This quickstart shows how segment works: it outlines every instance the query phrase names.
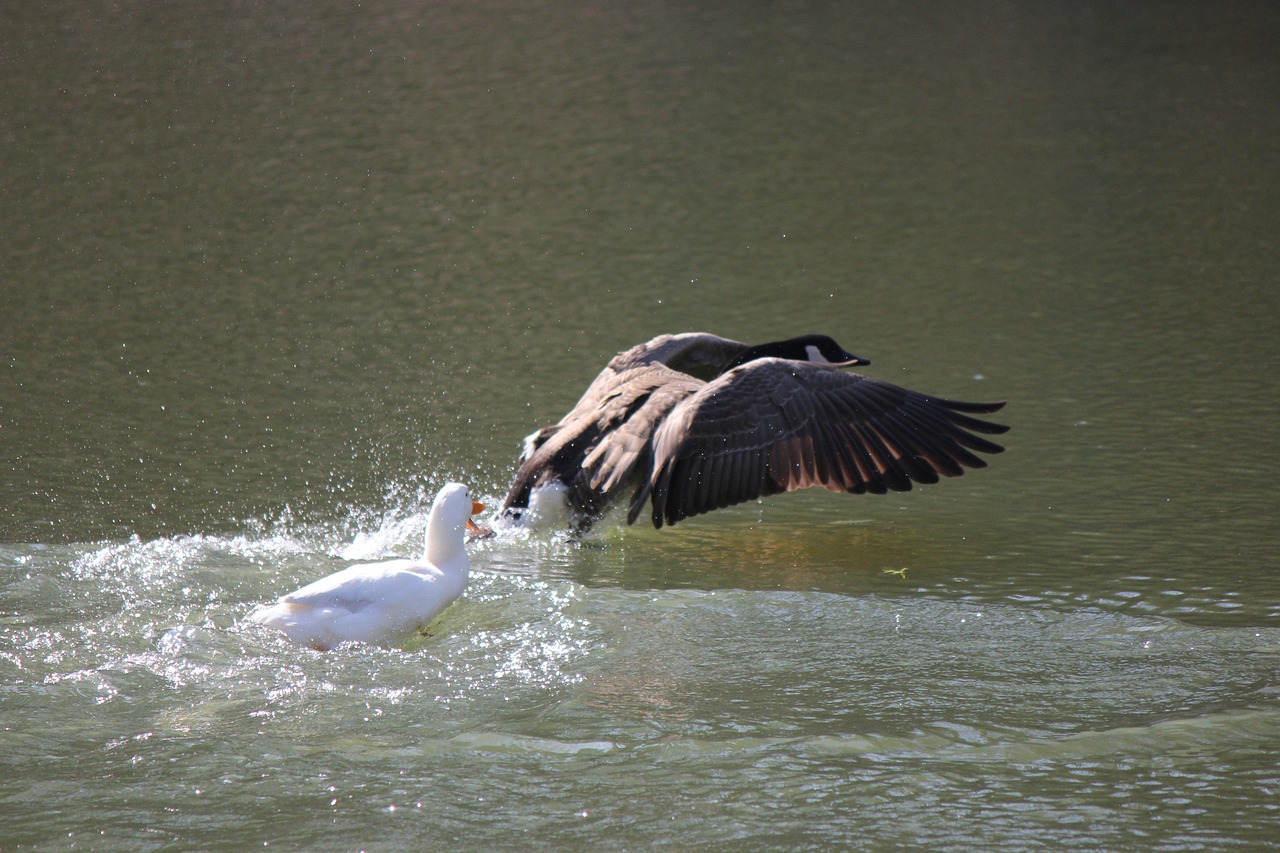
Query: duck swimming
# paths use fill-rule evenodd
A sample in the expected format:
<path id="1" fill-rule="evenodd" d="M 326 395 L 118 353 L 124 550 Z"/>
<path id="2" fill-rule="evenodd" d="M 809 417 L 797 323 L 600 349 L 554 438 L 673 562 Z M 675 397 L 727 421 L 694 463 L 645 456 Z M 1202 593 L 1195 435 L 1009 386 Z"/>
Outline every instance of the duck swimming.
<path id="1" fill-rule="evenodd" d="M 353 565 L 281 597 L 276 603 L 259 608 L 250 615 L 249 620 L 279 629 L 295 642 L 323 652 L 348 641 L 371 643 L 386 642 L 421 629 L 463 593 L 469 577 L 469 560 L 463 543 L 467 531 L 479 532 L 470 516 L 485 509 L 471 498 L 465 485 L 452 483 L 440 490 L 432 505 L 426 530 L 424 556 L 420 559 L 396 559 L 375 563 Z"/>
<path id="2" fill-rule="evenodd" d="M 933 483 L 988 464 L 974 453 L 996 454 L 1004 448 L 976 434 L 1003 434 L 1009 427 L 970 416 L 997 412 L 1005 403 L 968 403 L 934 397 L 845 370 L 869 362 L 846 351 L 829 336 L 809 335 L 754 346 L 706 333 L 665 334 L 615 355 L 565 417 L 527 437 L 517 471 L 498 516 L 523 523 L 528 517 L 566 512 L 577 533 L 585 531 L 630 490 L 627 525 L 635 523 L 649 502 L 654 528 L 753 499 L 814 486 L 855 494 L 910 490 L 912 483 Z"/>

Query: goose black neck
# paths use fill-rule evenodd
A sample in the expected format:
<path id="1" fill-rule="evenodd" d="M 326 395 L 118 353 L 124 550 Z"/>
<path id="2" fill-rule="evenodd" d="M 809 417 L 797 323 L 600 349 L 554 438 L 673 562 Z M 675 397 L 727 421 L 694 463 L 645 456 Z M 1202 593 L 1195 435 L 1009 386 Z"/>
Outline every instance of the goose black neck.
<path id="1" fill-rule="evenodd" d="M 847 363 L 868 364 L 867 360 L 850 354 L 829 337 L 820 335 L 806 335 L 799 337 L 766 343 L 750 347 L 740 353 L 726 369 L 726 371 L 759 359 L 773 357 L 801 361 L 825 361 L 831 363 Z"/>

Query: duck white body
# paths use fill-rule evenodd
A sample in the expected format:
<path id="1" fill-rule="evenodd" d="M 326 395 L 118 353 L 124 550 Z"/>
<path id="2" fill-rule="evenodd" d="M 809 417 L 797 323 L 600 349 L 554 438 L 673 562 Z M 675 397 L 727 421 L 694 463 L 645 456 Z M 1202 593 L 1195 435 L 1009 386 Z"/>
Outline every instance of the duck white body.
<path id="1" fill-rule="evenodd" d="M 472 500 L 465 486 L 455 483 L 445 486 L 436 497 L 428 521 L 423 559 L 397 559 L 374 563 L 354 565 L 305 586 L 252 613 L 249 620 L 279 629 L 294 642 L 324 651 L 344 642 L 384 643 L 423 628 L 464 592 L 469 576 L 469 560 L 464 545 L 466 531 L 476 527 L 469 517 L 484 507 Z"/>

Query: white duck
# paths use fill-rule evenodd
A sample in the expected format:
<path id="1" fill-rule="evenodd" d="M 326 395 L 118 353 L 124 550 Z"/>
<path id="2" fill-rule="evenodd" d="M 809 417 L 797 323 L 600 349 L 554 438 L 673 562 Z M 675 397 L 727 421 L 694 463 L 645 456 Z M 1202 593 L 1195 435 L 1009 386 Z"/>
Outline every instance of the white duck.
<path id="1" fill-rule="evenodd" d="M 466 486 L 452 482 L 439 491 L 429 515 L 423 559 L 396 559 L 375 563 L 354 565 L 305 586 L 251 613 L 249 620 L 282 630 L 293 642 L 323 651 L 347 641 L 374 643 L 385 642 L 421 629 L 463 593 L 469 577 L 469 560 L 464 545 L 466 530 L 479 531 L 470 516 L 485 509 L 481 504 L 472 500 Z"/>

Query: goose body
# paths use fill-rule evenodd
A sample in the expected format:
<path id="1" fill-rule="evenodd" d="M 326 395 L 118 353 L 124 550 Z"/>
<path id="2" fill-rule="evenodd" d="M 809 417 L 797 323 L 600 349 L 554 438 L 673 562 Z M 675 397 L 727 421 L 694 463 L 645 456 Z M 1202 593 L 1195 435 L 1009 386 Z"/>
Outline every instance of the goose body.
<path id="1" fill-rule="evenodd" d="M 469 517 L 484 508 L 472 500 L 465 486 L 456 483 L 445 486 L 434 500 L 428 521 L 424 553 L 422 559 L 398 559 L 352 566 L 307 585 L 252 613 L 249 620 L 279 629 L 294 642 L 324 651 L 344 642 L 384 643 L 421 629 L 463 593 L 469 577 L 469 561 L 464 545 L 466 531 L 476 527 Z"/>
<path id="2" fill-rule="evenodd" d="M 704 333 L 662 335 L 615 356 L 595 379 L 572 410 L 557 423 L 528 436 L 514 480 L 499 510 L 502 517 L 521 520 L 544 494 L 559 495 L 580 532 L 599 519 L 609 507 L 630 492 L 627 524 L 636 522 L 648 502 L 654 527 L 756 498 L 813 486 L 849 493 L 900 491 L 987 465 L 975 452 L 997 454 L 1004 448 L 978 435 L 1004 433 L 1008 427 L 971 416 L 996 412 L 1005 404 L 962 402 L 937 398 L 843 369 L 868 362 L 849 353 L 827 336 L 811 335 L 755 346 Z"/>

